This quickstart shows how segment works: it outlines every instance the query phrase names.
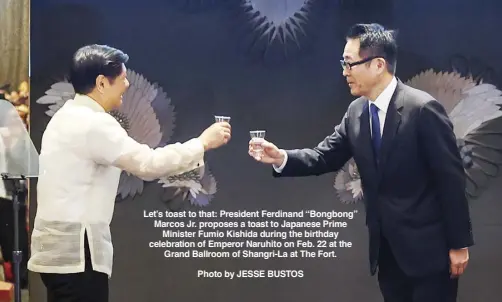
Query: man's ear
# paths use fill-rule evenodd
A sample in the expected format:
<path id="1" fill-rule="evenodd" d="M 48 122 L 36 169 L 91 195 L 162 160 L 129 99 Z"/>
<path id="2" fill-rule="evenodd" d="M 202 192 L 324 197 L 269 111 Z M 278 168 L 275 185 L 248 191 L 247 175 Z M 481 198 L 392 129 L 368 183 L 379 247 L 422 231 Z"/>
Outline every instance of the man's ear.
<path id="1" fill-rule="evenodd" d="M 106 77 L 102 76 L 104 75 L 99 75 L 96 79 L 96 88 L 98 92 L 103 93 L 105 93 L 104 92 Z"/>
<path id="2" fill-rule="evenodd" d="M 378 58 L 376 63 L 377 65 L 378 71 L 379 73 L 383 73 L 386 69 L 386 61 L 384 59 Z"/>
<path id="3" fill-rule="evenodd" d="M 383 60 L 379 58 L 378 60 L 377 58 L 377 64 L 379 65 L 377 65 L 379 69 L 384 69 L 386 65 L 386 62 Z"/>

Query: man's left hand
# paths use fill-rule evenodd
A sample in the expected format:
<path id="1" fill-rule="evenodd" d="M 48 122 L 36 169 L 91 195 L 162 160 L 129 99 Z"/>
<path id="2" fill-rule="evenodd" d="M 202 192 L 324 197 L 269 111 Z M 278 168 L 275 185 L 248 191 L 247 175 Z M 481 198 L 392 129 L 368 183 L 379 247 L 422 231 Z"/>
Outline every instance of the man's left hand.
<path id="1" fill-rule="evenodd" d="M 450 271 L 452 278 L 456 278 L 463 274 L 467 266 L 469 259 L 469 253 L 467 248 L 462 248 L 464 249 L 452 249 L 449 251 L 450 265 Z"/>

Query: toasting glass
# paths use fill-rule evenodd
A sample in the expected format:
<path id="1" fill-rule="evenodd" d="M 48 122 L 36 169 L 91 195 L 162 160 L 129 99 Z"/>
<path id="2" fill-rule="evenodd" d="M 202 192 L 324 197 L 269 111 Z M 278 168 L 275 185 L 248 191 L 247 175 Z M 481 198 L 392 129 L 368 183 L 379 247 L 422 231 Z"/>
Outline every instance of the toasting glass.
<path id="1" fill-rule="evenodd" d="M 232 117 L 227 116 L 223 116 L 215 115 L 215 122 L 225 122 L 229 123 L 231 118 Z"/>
<path id="2" fill-rule="evenodd" d="M 254 158 L 260 159 L 263 154 L 263 149 L 262 145 L 265 139 L 266 130 L 254 130 L 250 131 L 251 141 L 251 146 L 252 150 L 251 151 Z"/>

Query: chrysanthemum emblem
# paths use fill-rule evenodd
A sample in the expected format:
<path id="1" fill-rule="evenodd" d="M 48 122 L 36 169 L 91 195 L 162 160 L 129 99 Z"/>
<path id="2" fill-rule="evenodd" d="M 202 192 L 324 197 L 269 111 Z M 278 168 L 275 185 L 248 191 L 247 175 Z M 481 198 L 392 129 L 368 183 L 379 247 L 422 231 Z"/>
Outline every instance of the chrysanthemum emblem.
<path id="1" fill-rule="evenodd" d="M 166 188 L 172 187 L 176 188 L 174 194 L 166 200 L 169 203 L 176 204 L 176 198 L 181 198 L 181 200 L 189 200 L 190 204 L 195 206 L 202 207 L 209 205 L 209 204 L 217 190 L 217 183 L 206 164 L 205 166 L 179 175 L 162 178 L 159 182 Z"/>
<path id="2" fill-rule="evenodd" d="M 500 105 L 502 105 L 502 92 L 496 86 L 481 82 L 477 83 L 472 78 L 462 77 L 458 72 L 435 72 L 431 70 L 427 70 L 411 78 L 406 84 L 410 86 L 424 91 L 430 94 L 444 106 L 453 124 L 458 147 L 462 158 L 467 177 L 466 195 L 471 198 L 478 197 L 483 188 L 487 185 L 489 179 L 497 176 L 499 168 L 502 163 L 502 146 L 500 142 L 502 138 L 502 129 L 493 131 L 484 130 L 485 126 L 491 121 L 501 116 Z M 336 173 L 334 185 L 341 202 L 348 203 L 363 199 L 352 193 L 363 191 L 362 190 L 359 174 L 349 172 L 356 168 L 352 158 L 341 170 Z"/>
<path id="3" fill-rule="evenodd" d="M 336 174 L 334 187 L 335 187 L 338 197 L 341 202 L 345 204 L 360 202 L 363 198 L 363 194 L 360 176 L 355 163 L 353 159 L 350 159 L 340 171 Z"/>
<path id="4" fill-rule="evenodd" d="M 264 58 L 269 55 L 275 58 L 286 57 L 298 52 L 310 38 L 311 34 L 309 29 L 312 22 L 311 17 L 314 7 L 320 0 L 240 0 L 241 21 L 247 24 L 244 31 L 240 36 L 246 47 L 249 52 L 258 54 Z"/>

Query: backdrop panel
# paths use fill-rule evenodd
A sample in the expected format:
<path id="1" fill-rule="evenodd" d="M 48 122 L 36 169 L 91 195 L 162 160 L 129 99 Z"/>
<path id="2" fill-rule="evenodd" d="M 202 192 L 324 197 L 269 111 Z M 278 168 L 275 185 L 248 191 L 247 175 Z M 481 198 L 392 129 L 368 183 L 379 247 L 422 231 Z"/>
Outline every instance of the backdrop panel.
<path id="1" fill-rule="evenodd" d="M 141 1 L 47 0 L 32 2 L 32 100 L 41 102 L 32 106 L 32 136 L 37 147 L 50 116 L 72 92 L 71 86 L 64 84 L 71 55 L 78 47 L 92 43 L 109 44 L 130 54 L 129 75 L 138 94 L 145 93 L 144 86 L 156 92 L 150 97 L 137 98 L 138 105 L 154 108 L 149 115 L 134 117 L 132 106 L 123 109 L 130 122 L 131 135 L 143 140 L 141 120 L 148 120 L 158 127 L 159 135 L 145 142 L 153 146 L 185 140 L 197 135 L 214 120 L 213 114 L 230 115 L 234 138 L 227 146 L 206 154 L 209 170 L 201 185 L 212 198 L 191 198 L 187 190 L 176 196 L 176 188 L 166 188 L 156 181 L 145 183 L 123 174 L 112 227 L 115 256 L 111 288 L 111 301 L 252 301 L 381 301 L 376 278 L 369 276 L 367 233 L 362 202 L 346 203 L 341 201 L 334 187 L 336 175 L 291 179 L 273 179 L 270 168 L 257 164 L 246 154 L 250 130 L 267 129 L 266 137 L 284 148 L 309 147 L 315 145 L 333 130 L 353 98 L 349 93 L 338 61 L 345 43 L 343 36 L 349 25 L 359 22 L 377 22 L 399 29 L 400 50 L 397 75 L 404 83 L 417 75 L 433 84 L 448 85 L 439 72 L 458 72 L 455 89 L 463 89 L 481 79 L 501 88 L 502 43 L 494 38 L 502 24 L 496 12 L 502 10 L 502 4 L 488 1 L 422 1 L 383 1 L 375 7 L 374 1 L 278 1 L 289 6 L 269 7 L 262 1 L 217 1 L 147 0 Z M 154 228 L 154 218 L 145 218 L 145 211 L 200 211 L 278 210 L 356 213 L 347 228 L 333 229 L 340 232 L 340 239 L 352 242 L 350 248 L 335 248 L 337 258 L 200 258 L 184 259 L 163 257 L 165 248 L 149 248 L 149 242 L 165 241 L 161 228 Z M 476 246 L 472 248 L 468 273 L 461 280 L 460 301 L 500 301 L 500 292 L 496 274 L 501 271 L 502 229 L 501 178 L 490 177 L 479 197 L 471 201 Z M 251 279 L 197 278 L 197 270 L 237 271 L 250 269 L 277 270 L 303 270 L 303 278 L 257 278 Z M 35 302 L 45 301 L 45 291 L 34 273 L 31 279 L 31 299 Z M 40 100 L 50 89 L 59 99 L 50 104 Z M 275 219 L 227 218 L 219 221 L 266 221 Z M 498 119 L 491 122 L 488 128 L 500 132 L 502 121 Z M 32 196 L 30 208 L 32 219 L 36 210 L 36 196 Z M 287 20 L 284 26 L 276 26 L 263 20 Z M 475 82 L 467 82 L 459 77 L 472 74 Z M 124 101 L 131 105 L 135 95 L 131 93 Z M 171 218 L 163 221 L 186 221 L 191 219 Z M 203 209 L 191 203 L 207 203 Z M 197 192 L 197 182 L 193 182 L 191 190 Z M 304 218 L 297 221 L 321 221 Z"/>

